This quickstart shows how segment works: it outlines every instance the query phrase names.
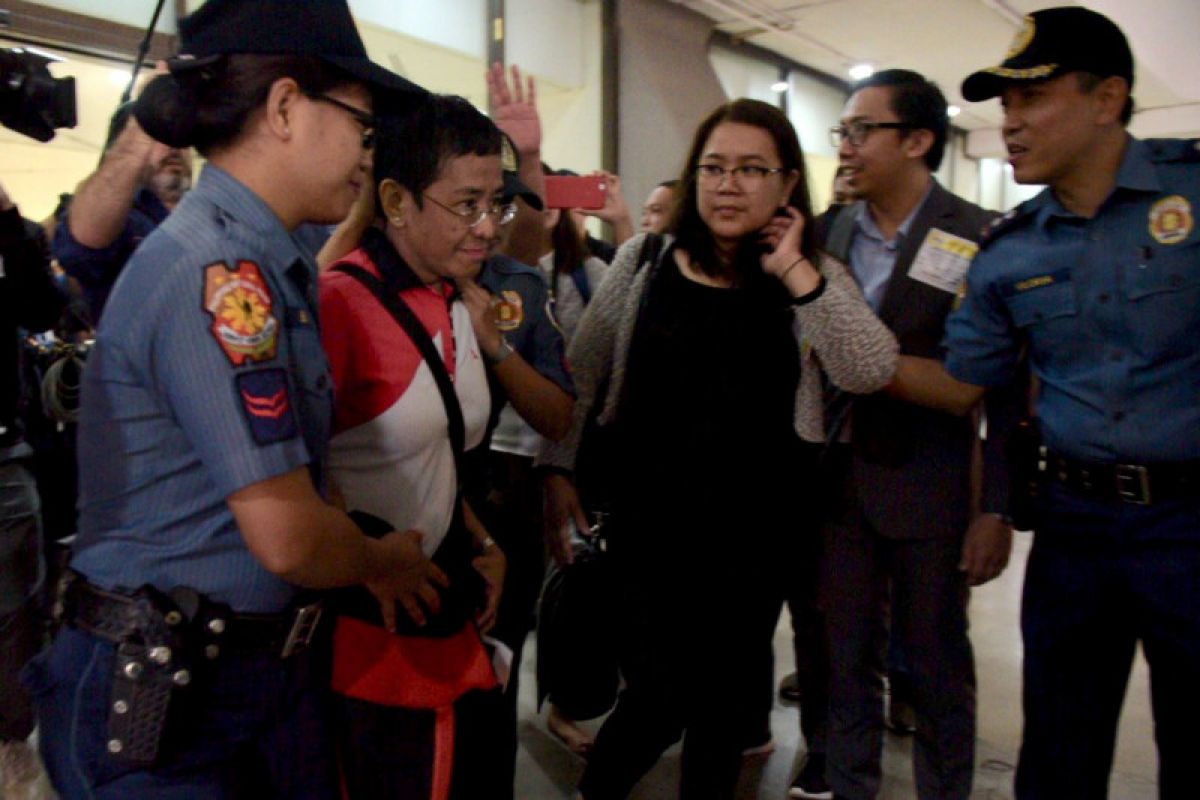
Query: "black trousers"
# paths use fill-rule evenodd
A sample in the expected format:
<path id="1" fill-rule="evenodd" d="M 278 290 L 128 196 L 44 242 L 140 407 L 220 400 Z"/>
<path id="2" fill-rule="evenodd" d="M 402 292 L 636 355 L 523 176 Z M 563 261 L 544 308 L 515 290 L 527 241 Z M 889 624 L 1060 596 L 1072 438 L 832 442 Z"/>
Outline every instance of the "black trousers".
<path id="1" fill-rule="evenodd" d="M 912 679 L 917 725 L 913 754 L 918 797 L 965 800 L 970 794 L 974 771 L 975 719 L 975 682 L 972 651 L 967 632 L 967 586 L 957 566 L 961 557 L 962 537 L 905 540 L 890 539 L 873 529 L 853 504 L 844 514 L 826 524 L 823 595 L 831 657 L 828 775 L 836 795 L 854 800 L 876 797 L 880 789 L 883 736 L 883 684 L 887 605 L 890 585 L 891 621 L 905 650 Z"/>
<path id="2" fill-rule="evenodd" d="M 490 634 L 512 650 L 513 658 L 509 680 L 495 715 L 487 719 L 492 722 L 491 745 L 503 765 L 500 772 L 505 789 L 493 791 L 488 797 L 513 798 L 516 759 L 518 750 L 517 719 L 520 668 L 524 644 L 534 625 L 536 607 L 544 576 L 546 563 L 542 534 L 542 494 L 540 480 L 532 471 L 532 458 L 493 451 L 487 454 L 488 478 L 488 494 L 485 502 L 475 509 L 507 558 L 507 569 L 496 625 Z"/>
<path id="3" fill-rule="evenodd" d="M 617 577 L 613 611 L 621 621 L 621 661 L 626 687 L 600 730 L 579 788 L 585 800 L 612 800 L 625 797 L 668 747 L 683 738 L 682 774 L 679 796 L 685 800 L 725 800 L 733 795 L 741 765 L 743 735 L 759 712 L 748 688 L 761 680 L 761 665 L 771 657 L 771 641 L 783 593 L 779 560 L 761 546 L 742 541 L 743 550 L 713 547 L 713 539 L 737 543 L 739 530 L 714 524 L 708 532 L 701 526 L 680 524 L 689 531 L 690 546 L 670 555 L 643 543 L 662 539 L 662 529 L 629 530 L 614 516 L 610 552 Z"/>
<path id="4" fill-rule="evenodd" d="M 1049 491 L 1049 507 L 1037 529 L 1027 565 L 1021 619 L 1025 652 L 1023 692 L 1025 726 L 1016 779 L 1016 797 L 1022 800 L 1080 800 L 1106 797 L 1121 710 L 1137 645 L 1141 645 L 1150 669 L 1151 700 L 1159 758 L 1158 796 L 1166 800 L 1195 797 L 1195 724 L 1200 715 L 1200 518 L 1200 499 L 1143 506 L 1083 499 L 1055 486 Z"/>

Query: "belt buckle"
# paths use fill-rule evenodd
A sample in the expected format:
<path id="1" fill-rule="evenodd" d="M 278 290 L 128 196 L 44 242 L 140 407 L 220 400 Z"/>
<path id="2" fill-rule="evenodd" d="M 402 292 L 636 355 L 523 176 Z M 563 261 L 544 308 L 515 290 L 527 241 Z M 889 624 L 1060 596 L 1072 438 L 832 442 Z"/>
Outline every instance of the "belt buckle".
<path id="1" fill-rule="evenodd" d="M 322 602 L 315 602 L 297 608 L 294 614 L 293 621 L 284 642 L 280 655 L 283 660 L 301 652 L 308 647 L 316 631 L 323 612 Z"/>
<path id="2" fill-rule="evenodd" d="M 1151 501 L 1150 483 L 1148 470 L 1145 466 L 1137 465 L 1117 464 L 1114 469 L 1117 494 L 1125 502 L 1140 505 L 1149 505 Z"/>

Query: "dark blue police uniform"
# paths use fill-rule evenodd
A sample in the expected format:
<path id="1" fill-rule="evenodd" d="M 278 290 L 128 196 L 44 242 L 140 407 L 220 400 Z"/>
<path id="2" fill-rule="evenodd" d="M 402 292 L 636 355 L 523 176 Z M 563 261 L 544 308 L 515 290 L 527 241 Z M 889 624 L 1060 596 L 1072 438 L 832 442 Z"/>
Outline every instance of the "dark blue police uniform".
<path id="1" fill-rule="evenodd" d="M 1001 221 L 970 268 L 966 299 L 947 324 L 947 371 L 960 380 L 990 388 L 1012 380 L 1024 347 L 1041 385 L 1036 408 L 1047 453 L 1043 460 L 1043 505 L 1027 569 L 1023 607 L 1025 733 L 1017 779 L 1017 797 L 1103 797 L 1106 793 L 1119 714 L 1137 643 L 1150 665 L 1162 797 L 1194 796 L 1190 764 L 1200 705 L 1200 405 L 1200 230 L 1200 142 L 1183 140 L 1129 140 L 1112 193 L 1090 220 L 1071 214 L 1047 189 Z"/>
<path id="2" fill-rule="evenodd" d="M 138 246 L 167 218 L 169 211 L 151 190 L 143 188 L 137 194 L 121 231 L 115 240 L 106 247 L 97 249 L 80 244 L 72 235 L 65 210 L 56 227 L 52 248 L 54 256 L 67 274 L 78 280 L 90 311 L 92 326 L 97 325 L 110 293 L 122 269 Z"/>
<path id="3" fill-rule="evenodd" d="M 500 323 L 507 341 L 538 373 L 552 381 L 565 391 L 574 395 L 574 386 L 565 364 L 565 346 L 562 333 L 552 316 L 546 282 L 539 270 L 504 255 L 495 255 L 486 260 L 477 282 L 500 299 L 501 304 L 514 305 L 513 299 L 505 294 L 511 291 L 519 300 L 519 312 L 513 308 L 513 316 Z"/>
<path id="4" fill-rule="evenodd" d="M 81 520 L 71 567 L 87 580 L 88 593 L 77 601 L 76 619 L 146 584 L 163 593 L 186 586 L 204 598 L 203 647 L 192 661 L 173 664 L 183 651 L 164 654 L 173 679 L 187 691 L 174 696 L 157 760 L 151 765 L 130 763 L 112 725 L 115 642 L 96 625 L 68 622 L 50 649 L 27 669 L 26 682 L 36 696 L 46 764 L 59 790 L 68 796 L 217 798 L 238 791 L 260 791 L 260 796 L 335 797 L 331 754 L 314 667 L 316 647 L 285 658 L 280 651 L 298 590 L 267 571 L 248 550 L 225 499 L 244 487 L 307 466 L 317 487 L 323 490 L 332 403 L 331 383 L 317 328 L 314 261 L 261 199 L 228 174 L 210 163 L 186 198 L 131 259 L 114 288 L 85 372 L 79 434 Z M 166 625 L 192 626 L 187 592 L 171 594 L 181 613 Z M 164 657 L 152 651 L 135 672 L 150 672 Z"/>
<path id="5" fill-rule="evenodd" d="M 483 481 L 468 480 L 469 499 L 506 556 L 507 570 L 496 623 L 490 634 L 513 650 L 513 664 L 505 694 L 504 711 L 490 732 L 496 773 L 505 777 L 495 789 L 494 798 L 512 797 L 517 748 L 517 703 L 522 646 L 532 624 L 545 569 L 540 517 L 541 501 L 540 480 L 532 473 L 532 457 L 488 449 L 495 423 L 509 399 L 493 373 L 489 371 L 493 408 L 489 435 L 470 461 L 485 461 L 486 467 L 477 477 Z M 574 385 L 566 365 L 564 337 L 551 313 L 547 283 L 539 270 L 501 254 L 487 259 L 477 281 L 495 296 L 498 324 L 511 347 L 540 374 L 574 396 Z"/>

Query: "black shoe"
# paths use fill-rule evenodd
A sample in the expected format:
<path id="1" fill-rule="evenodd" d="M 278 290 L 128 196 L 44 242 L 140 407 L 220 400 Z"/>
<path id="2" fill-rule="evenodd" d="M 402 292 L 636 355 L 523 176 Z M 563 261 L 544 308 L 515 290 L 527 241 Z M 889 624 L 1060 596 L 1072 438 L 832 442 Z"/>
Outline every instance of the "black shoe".
<path id="1" fill-rule="evenodd" d="M 798 674 L 794 672 L 783 678 L 780 682 L 778 691 L 781 698 L 786 701 L 796 703 L 800 703 L 804 697 L 799 685 Z"/>
<path id="2" fill-rule="evenodd" d="M 826 767 L 826 758 L 824 754 L 813 753 L 809 755 L 788 791 L 788 798 L 806 798 L 810 800 L 832 800 L 833 793 L 825 777 Z"/>

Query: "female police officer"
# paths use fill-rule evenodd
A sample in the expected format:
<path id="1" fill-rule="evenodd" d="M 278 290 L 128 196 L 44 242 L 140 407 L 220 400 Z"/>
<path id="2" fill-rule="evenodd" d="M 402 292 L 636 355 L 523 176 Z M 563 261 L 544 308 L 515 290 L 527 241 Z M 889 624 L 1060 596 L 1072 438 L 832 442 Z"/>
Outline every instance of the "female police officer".
<path id="1" fill-rule="evenodd" d="M 298 589 L 367 583 L 383 602 L 410 602 L 414 593 L 434 594 L 428 580 L 437 575 L 408 533 L 367 540 L 344 514 L 322 501 L 331 402 L 330 381 L 315 318 L 315 264 L 290 233 L 303 222 L 333 223 L 345 216 L 364 182 L 373 138 L 372 101 L 397 103 L 422 90 L 369 62 L 344 0 L 211 1 L 180 24 L 183 54 L 143 95 L 136 113 L 146 131 L 173 146 L 194 145 L 209 160 L 195 188 L 132 258 L 113 291 L 85 377 L 79 435 L 81 528 L 72 563 L 76 576 L 64 592 L 64 629 L 25 675 L 39 710 L 43 754 L 58 791 L 66 797 L 336 797 L 311 638 L 317 606 L 297 603 Z"/>

